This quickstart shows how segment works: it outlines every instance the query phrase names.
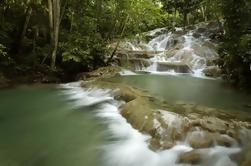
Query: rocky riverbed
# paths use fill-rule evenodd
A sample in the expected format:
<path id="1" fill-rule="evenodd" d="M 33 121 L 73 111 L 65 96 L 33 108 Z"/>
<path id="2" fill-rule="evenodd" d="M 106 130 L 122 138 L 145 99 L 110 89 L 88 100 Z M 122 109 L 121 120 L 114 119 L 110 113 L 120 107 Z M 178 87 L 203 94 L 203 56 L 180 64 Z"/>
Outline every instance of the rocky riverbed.
<path id="1" fill-rule="evenodd" d="M 250 156 L 251 146 L 250 142 L 251 136 L 251 117 L 248 113 L 236 110 L 237 111 L 229 111 L 205 106 L 194 103 L 179 101 L 172 103 L 159 98 L 151 96 L 148 92 L 124 84 L 111 82 L 107 79 L 114 76 L 123 69 L 116 67 L 111 67 L 107 68 L 103 68 L 85 75 L 82 86 L 87 87 L 97 87 L 106 89 L 110 89 L 113 91 L 115 99 L 124 101 L 124 104 L 120 107 L 121 113 L 134 128 L 143 133 L 151 136 L 148 141 L 149 147 L 154 151 L 161 151 L 173 148 L 173 147 L 181 142 L 185 143 L 191 146 L 192 150 L 182 154 L 179 156 L 178 163 L 197 164 L 205 164 L 209 158 L 213 153 L 213 148 L 225 148 L 226 153 L 229 153 L 231 160 L 232 160 L 242 166 L 247 166 L 251 164 Z"/>

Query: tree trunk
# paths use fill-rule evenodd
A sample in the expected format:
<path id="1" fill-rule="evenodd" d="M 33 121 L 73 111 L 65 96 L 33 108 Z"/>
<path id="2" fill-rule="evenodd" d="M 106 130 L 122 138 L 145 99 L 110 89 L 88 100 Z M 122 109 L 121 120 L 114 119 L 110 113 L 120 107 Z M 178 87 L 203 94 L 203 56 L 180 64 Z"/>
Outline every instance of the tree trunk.
<path id="1" fill-rule="evenodd" d="M 33 10 L 30 4 L 30 0 L 27 0 L 27 8 L 25 10 L 25 18 L 21 34 L 18 41 L 17 50 L 17 60 L 20 61 L 23 59 L 19 56 L 21 54 L 23 43 L 23 41 L 25 37 L 27 30 L 27 29 L 29 25 L 30 20 L 32 13 Z"/>
<path id="2" fill-rule="evenodd" d="M 187 21 L 187 12 L 184 12 L 183 15 L 183 25 L 184 29 L 186 29 Z"/>
<path id="3" fill-rule="evenodd" d="M 71 22 L 70 25 L 70 33 L 71 33 L 73 28 L 74 14 L 75 13 L 71 12 L 71 16 L 70 21 Z"/>
<path id="4" fill-rule="evenodd" d="M 53 57 L 52 56 L 52 54 L 54 46 L 54 30 L 53 15 L 53 5 L 52 0 L 48 0 L 47 3 L 48 1 L 48 12 L 49 22 L 49 26 L 50 42 L 50 50 L 48 54 L 48 55 L 47 57 L 46 55 L 43 59 L 41 63 L 42 65 L 48 57 L 48 56 Z"/>
<path id="5" fill-rule="evenodd" d="M 54 69 L 55 67 L 56 61 L 56 57 L 58 45 L 59 34 L 60 18 L 60 0 L 53 0 L 53 31 L 54 29 L 53 34 L 54 39 L 53 37 L 53 43 L 52 47 L 53 46 L 51 57 L 51 68 Z"/>
<path id="6" fill-rule="evenodd" d="M 175 29 L 176 23 L 176 8 L 174 8 L 173 15 L 172 25 L 173 29 Z"/>
<path id="7" fill-rule="evenodd" d="M 97 22 L 96 23 L 96 32 L 99 32 L 100 30 L 101 19 L 102 9 L 102 0 L 97 0 L 95 1 L 96 5 L 96 18 Z"/>
<path id="8" fill-rule="evenodd" d="M 27 30 L 30 20 L 32 14 L 32 10 L 33 10 L 31 6 L 29 6 L 26 12 L 26 16 L 25 21 L 24 23 L 22 32 L 20 38 L 20 45 L 21 47 L 24 38 L 27 31 Z"/>
<path id="9" fill-rule="evenodd" d="M 53 11 L 52 0 L 48 0 L 48 6 L 49 12 L 48 10 L 49 18 L 49 26 L 50 36 L 50 40 L 51 46 L 52 46 L 54 38 L 54 34 L 53 33 L 54 29 L 53 20 Z"/>
<path id="10" fill-rule="evenodd" d="M 60 25 L 63 18 L 67 4 L 68 4 L 68 0 L 66 0 L 62 9 L 60 13 L 61 14 L 60 17 Z"/>
<path id="11" fill-rule="evenodd" d="M 60 0 L 48 0 L 48 12 L 49 20 L 50 38 L 50 44 L 51 46 L 50 51 L 48 55 L 50 55 L 51 59 L 51 68 L 54 69 L 55 69 L 56 61 L 57 49 L 58 49 L 59 31 L 60 23 L 62 19 L 62 15 L 59 14 L 61 14 L 60 9 Z M 42 60 L 41 64 L 43 64 L 45 60 L 46 60 L 48 56 L 47 56 Z"/>
<path id="12" fill-rule="evenodd" d="M 201 10 L 204 21 L 207 22 L 206 9 L 206 7 L 202 6 L 201 5 Z"/>

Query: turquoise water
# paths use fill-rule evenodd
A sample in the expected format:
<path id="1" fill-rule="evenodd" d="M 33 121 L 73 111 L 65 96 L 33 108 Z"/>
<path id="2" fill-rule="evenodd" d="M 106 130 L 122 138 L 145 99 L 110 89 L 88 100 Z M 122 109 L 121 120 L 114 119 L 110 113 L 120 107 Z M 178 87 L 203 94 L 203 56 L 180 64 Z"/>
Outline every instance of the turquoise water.
<path id="1" fill-rule="evenodd" d="M 221 80 L 215 80 L 196 78 L 186 75 L 173 76 L 171 75 L 132 75 L 128 76 L 120 76 L 110 79 L 115 82 L 120 82 L 142 89 L 149 91 L 153 96 L 161 97 L 166 100 L 172 102 L 182 101 L 191 102 L 207 106 L 212 107 L 230 110 L 236 110 L 251 111 L 250 107 L 247 106 L 251 104 L 251 96 L 244 92 L 241 92 L 229 87 Z"/>
<path id="2" fill-rule="evenodd" d="M 91 107 L 83 107 L 76 109 L 72 108 L 73 101 L 68 99 L 67 96 L 62 93 L 62 90 L 55 86 L 38 86 L 34 87 L 21 87 L 9 90 L 0 90 L 0 166 L 93 166 L 100 165 L 100 152 L 98 148 L 104 141 L 104 136 L 102 133 L 103 130 L 97 118 L 94 117 Z"/>
<path id="3" fill-rule="evenodd" d="M 118 103 L 112 99 L 109 91 L 95 90 L 91 91 L 85 90 L 78 86 L 68 89 L 58 85 L 51 85 L 47 86 L 25 86 L 13 89 L 0 90 L 0 166 L 165 166 L 175 162 L 176 151 L 170 151 L 155 153 L 148 149 L 145 137 L 131 127 L 123 117 L 118 113 Z M 250 111 L 250 108 L 245 106 L 251 104 L 251 97 L 243 92 L 237 91 L 225 86 L 221 80 L 208 80 L 183 76 L 139 75 L 133 76 L 121 76 L 110 79 L 115 82 L 122 82 L 146 90 L 154 96 L 161 97 L 171 102 L 184 101 L 192 102 L 208 106 L 217 107 L 227 109 L 234 109 Z"/>

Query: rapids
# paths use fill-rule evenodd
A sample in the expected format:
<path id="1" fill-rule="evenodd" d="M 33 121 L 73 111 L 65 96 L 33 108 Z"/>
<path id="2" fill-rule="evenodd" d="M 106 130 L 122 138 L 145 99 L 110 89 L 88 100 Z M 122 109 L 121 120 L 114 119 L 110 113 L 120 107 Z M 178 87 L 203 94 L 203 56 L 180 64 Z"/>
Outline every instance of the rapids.
<path id="1" fill-rule="evenodd" d="M 96 103 L 101 102 L 100 107 L 95 112 L 96 116 L 100 118 L 100 122 L 101 121 L 108 126 L 108 131 L 111 141 L 107 144 L 104 145 L 100 148 L 104 151 L 103 158 L 105 165 L 110 166 L 188 166 L 191 164 L 178 164 L 177 161 L 180 154 L 193 150 L 191 146 L 185 142 L 180 142 L 175 146 L 168 150 L 154 152 L 148 148 L 148 144 L 147 140 L 151 137 L 148 135 L 142 134 L 131 126 L 127 121 L 120 113 L 120 107 L 124 103 L 119 101 L 114 100 L 111 91 L 98 89 L 88 89 L 80 91 L 76 85 L 67 84 L 62 86 L 67 89 L 66 92 L 69 96 L 70 99 L 74 99 L 83 105 Z M 203 150 L 204 155 L 203 164 L 199 164 L 202 166 L 234 166 L 236 165 L 232 160 L 231 162 L 230 156 L 237 153 L 241 150 L 239 146 L 229 147 L 216 146 Z M 171 114 L 165 114 L 166 118 L 170 118 Z M 92 100 L 94 102 L 86 102 Z M 102 102 L 100 101 L 106 101 L 108 102 Z"/>
<path id="2" fill-rule="evenodd" d="M 194 149 L 185 141 L 178 142 L 173 148 L 166 150 L 153 151 L 148 147 L 150 136 L 140 132 L 132 127 L 120 113 L 120 108 L 126 103 L 114 99 L 113 92 L 110 90 L 93 88 L 91 89 L 81 87 L 79 82 L 54 86 L 32 87 L 21 87 L 17 89 L 0 91 L 0 97 L 2 103 L 0 107 L 0 127 L 1 131 L 0 146 L 0 165 L 4 166 L 11 165 L 25 166 L 34 165 L 53 166 L 57 165 L 66 166 L 71 165 L 80 166 L 84 165 L 93 166 L 188 166 L 193 164 L 182 164 L 177 162 L 179 158 L 180 154 Z M 235 146 L 227 147 L 216 145 L 206 149 L 202 149 L 203 160 L 199 166 L 235 166 L 236 164 L 231 160 L 231 156 L 240 152 L 241 148 L 237 143 Z M 162 115 L 168 120 L 175 118 L 172 114 L 166 113 Z"/>

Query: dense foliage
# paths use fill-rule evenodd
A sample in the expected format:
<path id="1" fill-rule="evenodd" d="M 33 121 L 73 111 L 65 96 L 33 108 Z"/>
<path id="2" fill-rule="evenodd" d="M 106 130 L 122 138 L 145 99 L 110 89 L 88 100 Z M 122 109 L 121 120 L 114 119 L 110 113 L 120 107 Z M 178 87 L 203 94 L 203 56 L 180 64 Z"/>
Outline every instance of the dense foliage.
<path id="1" fill-rule="evenodd" d="M 67 70 L 91 70 L 105 64 L 104 59 L 106 52 L 105 47 L 107 43 L 114 39 L 132 35 L 140 32 L 149 30 L 159 26 L 164 26 L 165 14 L 161 11 L 160 6 L 151 0 L 105 0 L 51 0 L 46 1 L 38 0 L 5 0 L 1 2 L 0 11 L 0 41 L 1 63 L 10 66 L 26 65 L 33 68 L 39 65 L 50 65 L 54 69 L 56 64 L 58 68 L 62 67 Z"/>
<path id="2" fill-rule="evenodd" d="M 251 55 L 251 5 L 249 0 L 241 0 L 237 1 L 233 0 L 43 0 L 4 0 L 0 2 L 0 66 L 1 70 L 20 70 L 25 71 L 29 70 L 46 69 L 57 70 L 62 69 L 68 72 L 74 72 L 87 71 L 95 69 L 101 66 L 107 65 L 106 57 L 110 56 L 111 52 L 107 52 L 106 47 L 108 43 L 143 32 L 156 28 L 165 26 L 171 28 L 179 26 L 186 26 L 190 24 L 195 24 L 204 21 L 216 20 L 224 33 L 224 36 L 219 51 L 221 56 L 219 64 L 223 71 L 225 78 L 238 85 L 242 86 L 251 85 L 251 75 L 250 71 Z M 224 21 L 224 27 L 221 26 Z"/>
<path id="3" fill-rule="evenodd" d="M 222 4 L 222 11 L 224 15 L 225 25 L 225 37 L 220 49 L 220 56 L 221 54 L 220 64 L 225 74 L 225 78 L 231 81 L 235 84 L 242 87 L 247 86 L 251 87 L 251 2 L 247 0 L 233 1 L 235 0 L 224 0 Z"/>
<path id="4" fill-rule="evenodd" d="M 251 0 L 238 0 L 240 1 L 232 0 L 162 0 L 165 10 L 170 14 L 172 14 L 175 19 L 173 19 L 174 25 L 178 25 L 177 24 L 185 26 L 189 24 L 194 24 L 203 21 L 214 20 L 218 21 L 220 28 L 223 28 L 224 34 L 222 42 L 219 49 L 220 58 L 219 61 L 219 66 L 223 69 L 224 78 L 231 82 L 240 87 L 251 87 Z M 220 22 L 224 22 L 224 27 L 221 27 L 222 23 Z"/>

